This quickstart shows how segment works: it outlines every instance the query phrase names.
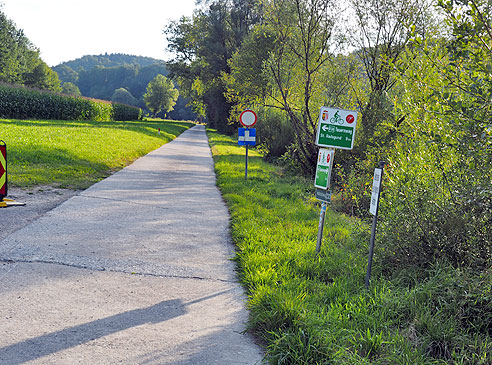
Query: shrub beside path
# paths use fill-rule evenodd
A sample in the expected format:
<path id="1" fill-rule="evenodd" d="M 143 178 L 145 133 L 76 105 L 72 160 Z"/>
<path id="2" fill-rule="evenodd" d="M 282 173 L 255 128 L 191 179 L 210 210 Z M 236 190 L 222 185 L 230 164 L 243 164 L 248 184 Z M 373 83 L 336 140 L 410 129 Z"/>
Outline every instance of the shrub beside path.
<path id="1" fill-rule="evenodd" d="M 0 363 L 99 364 L 123 363 L 130 364 L 259 364 L 262 359 L 262 352 L 249 335 L 244 333 L 247 316 L 244 293 L 236 278 L 232 258 L 234 254 L 228 231 L 228 211 L 216 187 L 212 158 L 203 126 L 195 126 L 174 140 L 122 170 L 68 200 L 30 224 L 0 239 L 0 316 L 1 320 Z"/>

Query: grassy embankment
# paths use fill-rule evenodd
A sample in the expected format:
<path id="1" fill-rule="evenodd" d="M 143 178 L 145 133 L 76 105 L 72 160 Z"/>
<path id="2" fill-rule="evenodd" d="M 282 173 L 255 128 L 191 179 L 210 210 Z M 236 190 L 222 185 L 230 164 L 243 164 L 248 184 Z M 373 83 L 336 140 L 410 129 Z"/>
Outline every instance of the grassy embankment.
<path id="1" fill-rule="evenodd" d="M 7 142 L 8 158 L 9 187 L 21 187 L 26 188 L 42 185 L 49 185 L 74 189 L 83 189 L 108 176 L 113 172 L 124 167 L 139 157 L 170 141 L 192 126 L 192 122 L 161 121 L 157 120 L 124 122 L 57 121 L 5 120 L 0 118 L 0 140 Z M 158 135 L 158 128 L 162 130 Z"/>
<path id="2" fill-rule="evenodd" d="M 321 254 L 317 258 L 315 249 L 319 212 L 319 205 L 313 198 L 313 183 L 300 178 L 284 176 L 279 168 L 264 162 L 258 154 L 251 150 L 248 173 L 248 182 L 244 182 L 244 149 L 237 146 L 236 140 L 208 130 L 219 186 L 231 212 L 232 238 L 238 246 L 238 262 L 241 279 L 249 293 L 250 329 L 263 339 L 268 350 L 268 360 L 276 364 L 445 364 L 449 363 L 492 364 L 492 351 L 490 298 L 491 290 L 483 285 L 492 282 L 490 278 L 471 284 L 467 281 L 465 272 L 443 265 L 437 265 L 427 272 L 407 272 L 391 279 L 385 278 L 377 260 L 370 291 L 365 290 L 364 283 L 367 255 L 369 225 L 328 210 Z M 466 318 L 466 308 L 473 308 Z M 469 298 L 477 298 L 472 304 Z"/>

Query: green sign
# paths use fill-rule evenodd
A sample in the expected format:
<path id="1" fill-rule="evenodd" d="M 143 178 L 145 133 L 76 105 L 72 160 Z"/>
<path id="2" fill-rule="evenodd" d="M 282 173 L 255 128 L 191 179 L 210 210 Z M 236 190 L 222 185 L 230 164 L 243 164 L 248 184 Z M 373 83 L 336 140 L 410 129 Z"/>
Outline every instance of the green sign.
<path id="1" fill-rule="evenodd" d="M 322 107 L 320 111 L 316 140 L 316 145 L 323 147 L 329 147 L 350 150 L 353 148 L 357 119 L 357 112 L 334 108 Z"/>
<path id="2" fill-rule="evenodd" d="M 332 165 L 333 161 L 334 151 L 335 150 L 321 149 L 319 151 L 316 172 L 315 180 L 314 184 L 316 188 L 327 190 L 330 184 L 331 172 Z"/>

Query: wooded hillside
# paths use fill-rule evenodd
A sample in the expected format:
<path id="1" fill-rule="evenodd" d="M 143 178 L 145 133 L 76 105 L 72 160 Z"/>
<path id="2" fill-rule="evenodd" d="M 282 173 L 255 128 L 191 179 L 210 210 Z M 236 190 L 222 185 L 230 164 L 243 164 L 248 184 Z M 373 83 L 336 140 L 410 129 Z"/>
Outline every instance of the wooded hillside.
<path id="1" fill-rule="evenodd" d="M 146 109 L 143 96 L 149 83 L 159 74 L 166 76 L 168 73 L 166 65 L 163 61 L 147 57 L 118 54 L 106 54 L 102 55 L 87 55 L 75 60 L 69 61 L 53 67 L 65 87 L 71 86 L 76 94 L 79 90 L 81 95 L 94 98 L 118 102 Z M 175 107 L 167 116 L 173 119 L 194 120 L 196 115 L 191 112 L 191 108 L 186 107 L 186 102 L 183 98 L 179 98 Z"/>

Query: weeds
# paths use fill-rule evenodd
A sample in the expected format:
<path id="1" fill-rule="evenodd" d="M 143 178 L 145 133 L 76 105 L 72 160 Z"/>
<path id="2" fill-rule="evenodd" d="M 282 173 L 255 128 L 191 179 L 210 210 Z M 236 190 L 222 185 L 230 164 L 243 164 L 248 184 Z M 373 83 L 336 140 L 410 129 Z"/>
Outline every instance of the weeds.
<path id="1" fill-rule="evenodd" d="M 486 272 L 478 278 L 474 273 L 457 269 L 445 263 L 436 263 L 429 269 L 414 268 L 399 272 L 392 277 L 386 277 L 384 269 L 376 258 L 370 290 L 364 288 L 369 228 L 361 221 L 328 211 L 321 253 L 316 257 L 315 248 L 320 205 L 312 198 L 314 191 L 313 182 L 285 174 L 275 166 L 265 163 L 257 153 L 250 151 L 248 181 L 244 181 L 244 150 L 236 145 L 234 140 L 209 130 L 209 137 L 214 157 L 218 185 L 230 209 L 232 237 L 238 248 L 237 260 L 242 281 L 249 294 L 250 329 L 265 341 L 268 361 L 275 364 L 492 364 L 490 323 L 492 306 L 491 299 L 492 275 Z"/>

